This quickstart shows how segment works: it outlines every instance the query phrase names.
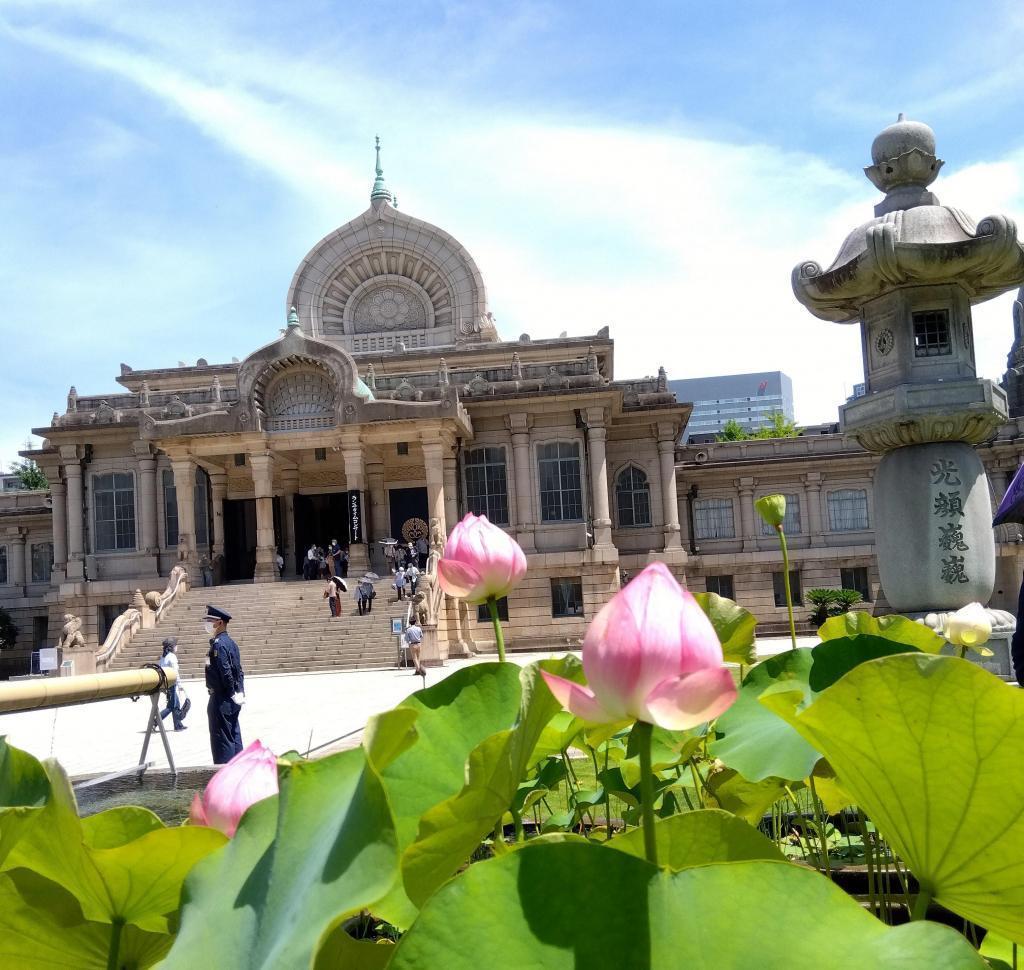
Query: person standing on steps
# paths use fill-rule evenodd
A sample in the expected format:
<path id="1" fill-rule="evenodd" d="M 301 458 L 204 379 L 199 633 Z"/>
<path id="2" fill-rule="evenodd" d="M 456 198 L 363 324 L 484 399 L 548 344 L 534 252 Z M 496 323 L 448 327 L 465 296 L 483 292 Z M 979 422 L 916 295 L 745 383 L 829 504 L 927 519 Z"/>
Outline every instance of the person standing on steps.
<path id="1" fill-rule="evenodd" d="M 395 577 L 393 586 L 396 591 L 398 600 L 403 600 L 405 596 L 406 578 L 405 570 L 403 566 L 399 566 L 395 571 L 394 575 Z"/>
<path id="2" fill-rule="evenodd" d="M 342 579 L 347 579 L 350 559 L 350 554 L 349 547 L 347 546 L 341 548 L 340 559 L 340 575 Z"/>
<path id="3" fill-rule="evenodd" d="M 414 597 L 416 595 L 418 583 L 420 578 L 420 570 L 417 566 L 414 560 L 405 569 L 406 580 L 410 597 Z"/>
<path id="4" fill-rule="evenodd" d="M 341 592 L 347 592 L 348 587 L 344 580 L 337 576 L 331 576 L 328 580 L 323 595 L 328 601 L 332 618 L 337 617 L 341 615 Z"/>
<path id="5" fill-rule="evenodd" d="M 375 595 L 375 591 L 372 582 L 364 576 L 359 582 L 356 589 L 357 607 L 360 616 L 372 612 L 372 602 Z"/>
<path id="6" fill-rule="evenodd" d="M 241 733 L 238 719 L 244 700 L 244 678 L 238 646 L 228 634 L 226 627 L 232 616 L 223 610 L 208 604 L 204 624 L 207 634 L 211 636 L 208 657 L 205 669 L 205 680 L 210 697 L 208 705 L 208 718 L 214 764 L 223 764 L 242 751 Z"/>
<path id="7" fill-rule="evenodd" d="M 416 539 L 415 546 L 418 562 L 418 567 L 421 572 L 426 569 L 429 550 L 429 546 L 426 537 L 421 535 Z"/>

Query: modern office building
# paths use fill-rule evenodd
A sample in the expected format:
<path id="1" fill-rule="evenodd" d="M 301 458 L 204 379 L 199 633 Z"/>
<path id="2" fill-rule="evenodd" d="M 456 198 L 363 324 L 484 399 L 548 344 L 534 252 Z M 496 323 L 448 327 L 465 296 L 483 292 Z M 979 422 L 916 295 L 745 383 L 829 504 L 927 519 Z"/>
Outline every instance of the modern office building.
<path id="1" fill-rule="evenodd" d="M 780 413 L 789 421 L 794 420 L 793 394 L 791 378 L 779 371 L 674 380 L 669 382 L 669 389 L 674 392 L 678 400 L 693 403 L 692 417 L 687 426 L 684 442 L 697 443 L 714 441 L 730 420 L 736 421 L 746 430 L 755 431 L 769 424 L 774 414 Z"/>

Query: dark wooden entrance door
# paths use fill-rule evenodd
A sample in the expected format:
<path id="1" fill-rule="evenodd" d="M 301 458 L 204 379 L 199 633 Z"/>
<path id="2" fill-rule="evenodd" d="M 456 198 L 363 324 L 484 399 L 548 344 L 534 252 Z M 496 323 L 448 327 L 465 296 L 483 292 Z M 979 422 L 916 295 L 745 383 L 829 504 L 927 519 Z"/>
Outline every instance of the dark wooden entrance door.
<path id="1" fill-rule="evenodd" d="M 294 501 L 296 551 L 295 571 L 301 576 L 303 561 L 311 544 L 326 548 L 334 538 L 344 545 L 348 542 L 348 492 L 307 495 L 295 494 Z"/>
<path id="2" fill-rule="evenodd" d="M 402 542 L 414 541 L 421 532 L 427 537 L 428 515 L 427 492 L 426 487 L 416 487 L 412 488 L 394 488 L 389 490 L 390 525 L 390 536 Z"/>
<path id="3" fill-rule="evenodd" d="M 224 581 L 229 582 L 253 578 L 255 571 L 257 532 L 256 527 L 256 499 L 227 500 L 223 502 L 225 550 Z"/>

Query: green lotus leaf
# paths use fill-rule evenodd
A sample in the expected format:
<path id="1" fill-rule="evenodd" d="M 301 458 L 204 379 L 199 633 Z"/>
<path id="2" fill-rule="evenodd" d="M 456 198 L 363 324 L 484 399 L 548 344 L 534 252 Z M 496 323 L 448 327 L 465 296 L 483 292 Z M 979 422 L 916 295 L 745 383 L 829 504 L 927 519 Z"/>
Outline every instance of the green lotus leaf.
<path id="1" fill-rule="evenodd" d="M 405 890 L 412 901 L 419 906 L 467 860 L 483 838 L 492 830 L 511 805 L 544 728 L 561 708 L 543 681 L 540 669 L 565 677 L 580 678 L 580 661 L 571 656 L 531 664 L 521 670 L 521 702 L 518 720 L 513 728 L 495 733 L 479 744 L 470 754 L 466 769 L 466 782 L 457 794 L 432 808 L 423 815 L 416 840 L 405 852 L 402 859 L 402 871 Z"/>
<path id="2" fill-rule="evenodd" d="M 739 689 L 736 702 L 714 723 L 715 738 L 709 745 L 710 754 L 754 783 L 773 776 L 791 781 L 806 778 L 821 755 L 785 721 L 758 701 L 766 691 L 795 691 L 802 705 L 808 705 L 815 695 L 808 682 L 813 660 L 810 650 L 791 650 L 765 660 L 750 670 Z"/>
<path id="3" fill-rule="evenodd" d="M 757 621 L 755 616 L 734 601 L 709 592 L 694 594 L 696 600 L 711 622 L 722 645 L 724 659 L 728 662 L 749 665 L 756 663 L 755 629 Z"/>
<path id="4" fill-rule="evenodd" d="M 769 807 L 786 794 L 784 780 L 772 777 L 755 782 L 751 782 L 733 769 L 723 768 L 710 773 L 707 779 L 707 787 L 720 808 L 738 816 L 752 824 L 758 823 Z"/>
<path id="5" fill-rule="evenodd" d="M 130 925 L 117 929 L 110 923 L 85 920 L 76 899 L 58 885 L 26 869 L 0 873 L 0 966 L 25 970 L 54 970 L 71 966 L 79 970 L 107 970 L 112 965 L 129 970 L 154 966 L 165 956 L 174 939 L 169 935 L 149 933 Z M 118 935 L 118 956 L 116 964 L 109 963 L 111 947 L 115 931 Z"/>
<path id="6" fill-rule="evenodd" d="M 851 637 L 842 637 L 825 640 L 811 650 L 813 662 L 807 679 L 811 690 L 816 694 L 826 689 L 855 667 L 866 661 L 900 653 L 919 652 L 916 648 L 901 641 L 870 635 L 859 634 Z"/>
<path id="7" fill-rule="evenodd" d="M 585 728 L 584 722 L 575 718 L 569 713 L 563 710 L 556 713 L 549 723 L 544 727 L 539 738 L 537 745 L 531 755 L 527 767 L 531 768 L 546 758 L 559 753 L 567 748 L 575 742 L 578 736 Z"/>
<path id="8" fill-rule="evenodd" d="M 899 654 L 859 665 L 800 712 L 786 706 L 785 698 L 764 699 L 825 754 L 846 791 L 856 800 L 919 880 L 923 889 L 947 908 L 1014 941 L 1024 942 L 1024 796 L 1024 694 L 972 663 L 953 657 Z"/>
<path id="9" fill-rule="evenodd" d="M 180 932 L 165 965 L 168 969 L 204 967 L 228 970 L 309 966 L 323 938 L 346 917 L 372 905 L 386 894 L 398 876 L 398 857 L 394 824 L 383 786 L 361 747 L 321 759 L 281 767 L 281 795 L 254 804 L 243 818 L 233 839 L 221 850 L 194 867 L 183 888 Z"/>
<path id="10" fill-rule="evenodd" d="M 353 939 L 340 924 L 332 930 L 323 941 L 316 955 L 313 970 L 384 970 L 396 950 L 394 944 L 388 940 L 373 941 Z"/>
<path id="11" fill-rule="evenodd" d="M 415 841 L 422 816 L 433 807 L 456 795 L 466 783 L 466 762 L 474 748 L 491 735 L 516 723 L 521 697 L 518 667 L 513 664 L 485 663 L 461 669 L 435 685 L 412 694 L 395 709 L 370 720 L 364 742 L 383 783 L 394 815 L 395 829 L 400 855 Z M 373 914 L 403 929 L 413 921 L 417 910 L 398 879 L 387 896 L 375 905 Z"/>
<path id="12" fill-rule="evenodd" d="M 717 809 L 705 809 L 671 816 L 657 822 L 655 827 L 659 864 L 674 871 L 709 863 L 759 859 L 782 860 L 783 856 L 775 845 L 751 825 L 731 813 Z M 640 858 L 646 858 L 643 831 L 638 828 L 611 839 L 606 845 Z"/>
<path id="13" fill-rule="evenodd" d="M 396 949 L 388 970 L 481 970 L 578 970 L 586 967 L 637 970 L 652 968 L 830 967 L 834 970 L 910 970 L 983 970 L 985 964 L 962 935 L 929 921 L 888 928 L 827 879 L 808 869 L 778 861 L 744 861 L 669 871 L 599 845 L 573 842 L 534 845 L 473 866 L 433 895 Z M 770 907 L 770 927 L 763 918 L 737 918 L 737 914 L 764 914 Z"/>
<path id="14" fill-rule="evenodd" d="M 164 824 L 154 813 L 147 809 L 133 806 L 121 806 L 81 819 L 82 839 L 85 844 L 95 849 L 108 849 L 124 845 L 152 831 L 164 828 Z"/>
<path id="15" fill-rule="evenodd" d="M 946 643 L 945 639 L 923 624 L 898 615 L 875 617 L 864 611 L 852 611 L 830 618 L 817 630 L 822 641 L 865 635 L 895 641 L 925 653 L 938 653 Z"/>
<path id="16" fill-rule="evenodd" d="M 46 803 L 50 793 L 50 784 L 43 766 L 31 755 L 7 743 L 5 736 L 0 738 L 0 866 L 16 842 L 27 828 L 35 822 Z"/>

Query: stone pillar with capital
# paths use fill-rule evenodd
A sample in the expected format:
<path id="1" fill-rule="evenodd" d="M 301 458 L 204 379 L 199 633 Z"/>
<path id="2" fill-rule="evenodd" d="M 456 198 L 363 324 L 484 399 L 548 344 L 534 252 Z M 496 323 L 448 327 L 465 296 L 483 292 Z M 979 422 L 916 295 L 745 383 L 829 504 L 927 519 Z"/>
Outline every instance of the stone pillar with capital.
<path id="1" fill-rule="evenodd" d="M 735 484 L 738 491 L 740 504 L 742 537 L 742 551 L 757 551 L 758 547 L 757 536 L 757 526 L 753 501 L 753 495 L 757 480 L 751 477 L 736 479 Z"/>
<path id="2" fill-rule="evenodd" d="M 369 506 L 364 525 L 366 532 L 365 537 L 367 544 L 368 558 L 373 569 L 374 559 L 381 557 L 381 548 L 375 540 L 389 537 L 390 525 L 384 485 L 385 472 L 383 462 L 377 458 L 364 462 Z"/>
<path id="3" fill-rule="evenodd" d="M 606 449 L 607 430 L 605 426 L 605 414 L 603 408 L 589 408 L 586 412 L 588 431 L 589 472 L 593 505 L 592 514 L 595 547 L 611 547 L 611 519 L 610 515 Z"/>
<path id="4" fill-rule="evenodd" d="M 427 491 L 428 518 L 437 519 L 443 535 L 447 537 L 448 531 L 445 512 L 445 490 L 443 462 L 447 451 L 446 443 L 439 437 L 430 438 L 424 437 L 422 443 Z"/>
<path id="5" fill-rule="evenodd" d="M 454 456 L 448 457 L 443 458 L 443 481 L 445 517 L 449 530 L 455 526 L 459 520 L 459 513 L 457 499 L 457 463 Z"/>
<path id="6" fill-rule="evenodd" d="M 295 575 L 297 570 L 297 556 L 294 520 L 294 500 L 299 488 L 299 468 L 284 469 L 281 474 L 282 494 L 282 541 L 283 545 L 282 554 L 285 563 L 284 568 L 284 576 L 290 576 Z"/>
<path id="7" fill-rule="evenodd" d="M 216 583 L 223 580 L 223 567 L 225 552 L 224 512 L 224 502 L 226 498 L 227 486 L 227 476 L 225 471 L 209 471 L 210 495 L 212 513 L 212 542 L 211 551 L 214 569 L 214 577 Z"/>
<path id="8" fill-rule="evenodd" d="M 141 551 L 148 557 L 148 567 L 143 574 L 158 575 L 158 567 L 156 462 L 149 443 L 145 441 L 135 441 L 132 446 L 136 455 L 139 472 L 139 499 L 140 541 Z"/>
<path id="9" fill-rule="evenodd" d="M 253 476 L 256 508 L 256 523 L 257 527 L 256 558 L 254 577 L 256 581 L 275 581 L 280 578 L 276 563 L 276 548 L 273 513 L 273 489 L 274 455 L 269 452 L 259 454 L 249 454 L 249 461 Z"/>
<path id="10" fill-rule="evenodd" d="M 531 416 L 523 412 L 509 414 L 507 421 L 512 440 L 513 467 L 516 495 L 515 512 L 516 539 L 525 552 L 535 551 L 535 517 L 533 511 L 533 491 L 531 483 Z"/>
<path id="11" fill-rule="evenodd" d="M 26 577 L 26 539 L 24 531 L 19 527 L 8 533 L 9 548 L 8 557 L 9 581 L 18 596 L 23 596 L 25 591 Z"/>
<path id="12" fill-rule="evenodd" d="M 83 521 L 84 511 L 84 497 L 81 461 L 78 447 L 74 445 L 64 445 L 59 449 L 65 472 L 67 516 L 67 534 L 68 540 L 66 576 L 69 581 L 83 581 L 85 577 L 85 558 Z"/>
<path id="13" fill-rule="evenodd" d="M 178 529 L 178 563 L 188 574 L 190 586 L 197 582 L 201 582 L 196 547 L 195 512 L 195 465 L 190 456 L 177 456 L 171 455 L 171 464 L 175 487 Z"/>
<path id="14" fill-rule="evenodd" d="M 806 497 L 808 530 L 810 537 L 810 545 L 817 547 L 824 546 L 825 538 L 823 533 L 821 499 L 821 490 L 823 475 L 819 472 L 811 472 L 803 476 Z"/>
<path id="15" fill-rule="evenodd" d="M 675 425 L 668 423 L 660 423 L 657 428 L 664 527 L 664 550 L 681 548 L 681 533 L 679 515 L 679 503 L 675 467 L 675 451 L 678 435 Z"/>
<path id="16" fill-rule="evenodd" d="M 49 484 L 52 507 L 51 515 L 54 557 L 54 561 L 51 577 L 51 583 L 58 584 L 63 581 L 66 576 L 68 552 L 67 528 L 66 484 L 63 480 L 57 477 L 58 472 L 55 468 L 49 479 Z"/>
<path id="17" fill-rule="evenodd" d="M 347 533 L 349 545 L 349 571 L 351 575 L 360 575 L 370 568 L 367 546 L 366 522 L 364 512 L 366 484 L 366 477 L 362 443 L 356 434 L 344 436 L 342 443 L 342 453 L 344 462 L 346 486 L 348 491 L 347 508 Z"/>

